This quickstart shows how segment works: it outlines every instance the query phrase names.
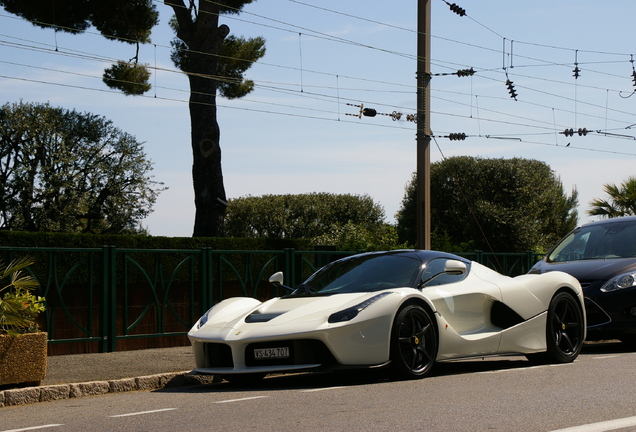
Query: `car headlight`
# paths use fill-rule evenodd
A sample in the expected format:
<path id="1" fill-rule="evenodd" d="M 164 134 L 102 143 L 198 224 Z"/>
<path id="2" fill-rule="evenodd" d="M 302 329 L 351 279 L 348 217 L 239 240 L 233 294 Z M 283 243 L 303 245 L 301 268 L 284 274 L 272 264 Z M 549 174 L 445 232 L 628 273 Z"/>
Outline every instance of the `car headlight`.
<path id="1" fill-rule="evenodd" d="M 363 310 L 382 298 L 390 294 L 391 293 L 385 292 L 368 299 L 356 305 L 343 310 L 338 312 L 333 313 L 328 319 L 328 323 L 333 323 L 344 322 L 349 321 L 354 318 Z"/>
<path id="2" fill-rule="evenodd" d="M 201 328 L 208 320 L 209 313 L 211 312 L 214 307 L 213 305 L 208 311 L 206 311 L 204 315 L 200 318 L 197 324 L 197 329 Z"/>
<path id="3" fill-rule="evenodd" d="M 636 272 L 630 272 L 615 277 L 609 280 L 599 289 L 603 292 L 611 292 L 623 289 L 635 287 L 636 285 Z"/>

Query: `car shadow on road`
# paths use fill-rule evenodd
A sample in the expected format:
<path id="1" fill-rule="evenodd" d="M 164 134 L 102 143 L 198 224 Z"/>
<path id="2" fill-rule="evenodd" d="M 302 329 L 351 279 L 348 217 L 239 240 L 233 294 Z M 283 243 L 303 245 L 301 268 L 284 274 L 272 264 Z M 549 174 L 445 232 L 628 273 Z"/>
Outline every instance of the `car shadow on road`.
<path id="1" fill-rule="evenodd" d="M 378 384 L 394 380 L 387 369 L 369 369 L 367 370 L 353 370 L 333 372 L 324 372 L 281 374 L 270 375 L 263 379 L 247 384 L 238 384 L 225 381 L 207 384 L 183 387 L 167 388 L 155 391 L 162 392 L 195 393 L 216 392 L 236 392 L 288 390 L 308 390 L 332 387 L 359 386 Z M 468 374 L 482 372 L 490 372 L 531 367 L 537 365 L 521 355 L 479 357 L 475 358 L 436 363 L 428 377 L 435 377 Z M 633 346 L 616 341 L 604 341 L 600 342 L 586 342 L 580 355 L 590 355 L 624 353 L 636 351 Z"/>
<path id="2" fill-rule="evenodd" d="M 636 352 L 636 344 L 624 343 L 618 340 L 610 340 L 608 341 L 599 341 L 585 342 L 582 350 L 581 355 L 612 354 L 621 353 L 631 353 Z"/>
<path id="3" fill-rule="evenodd" d="M 290 390 L 305 390 L 320 389 L 332 387 L 361 386 L 373 385 L 391 381 L 396 381 L 387 369 L 370 369 L 365 370 L 353 370 L 333 372 L 321 372 L 269 375 L 264 379 L 247 384 L 238 384 L 225 381 L 217 383 L 193 386 L 161 389 L 155 391 L 162 392 L 195 393 L 216 392 L 235 392 Z M 511 357 L 494 357 L 437 363 L 428 377 L 463 374 L 526 367 L 533 365 L 524 358 L 519 356 Z"/>
<path id="4" fill-rule="evenodd" d="M 226 381 L 200 385 L 159 389 L 155 392 L 197 393 L 214 392 L 236 392 L 288 390 L 308 390 L 335 387 L 356 386 L 374 384 L 385 382 L 390 380 L 389 374 L 383 370 L 350 370 L 346 372 L 316 372 L 281 374 L 272 374 L 263 379 L 248 383 L 237 384 Z"/>

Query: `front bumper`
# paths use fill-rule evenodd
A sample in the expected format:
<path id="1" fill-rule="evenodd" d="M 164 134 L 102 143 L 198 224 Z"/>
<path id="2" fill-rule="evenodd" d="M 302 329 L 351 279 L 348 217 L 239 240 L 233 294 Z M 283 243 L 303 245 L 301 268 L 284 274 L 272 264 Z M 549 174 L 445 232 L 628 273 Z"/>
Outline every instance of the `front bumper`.
<path id="1" fill-rule="evenodd" d="M 597 281 L 585 289 L 585 304 L 588 327 L 587 336 L 587 340 L 602 340 L 632 338 L 636 337 L 636 290 L 635 288 L 606 293 L 600 291 L 603 281 Z"/>
<path id="2" fill-rule="evenodd" d="M 193 342 L 193 348 L 197 362 L 196 372 L 210 374 L 247 373 L 270 373 L 288 371 L 310 370 L 330 368 L 338 364 L 334 357 L 321 341 L 308 339 L 285 340 L 243 344 L 239 347 L 220 342 Z M 255 350 L 266 348 L 288 348 L 289 357 L 258 359 L 254 354 Z"/>

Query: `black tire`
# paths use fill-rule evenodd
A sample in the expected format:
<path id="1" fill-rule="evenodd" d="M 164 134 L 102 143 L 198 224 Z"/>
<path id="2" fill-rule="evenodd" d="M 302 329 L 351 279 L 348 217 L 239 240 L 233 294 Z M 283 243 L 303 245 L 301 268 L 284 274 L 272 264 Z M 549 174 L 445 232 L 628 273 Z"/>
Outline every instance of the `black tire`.
<path id="1" fill-rule="evenodd" d="M 555 295 L 551 301 L 548 311 L 546 327 L 546 337 L 547 349 L 545 353 L 530 354 L 526 357 L 532 361 L 544 363 L 568 363 L 574 361 L 578 356 L 582 348 L 584 340 L 584 326 L 583 313 L 579 303 L 575 297 L 568 292 L 560 292 Z"/>
<path id="2" fill-rule="evenodd" d="M 417 305 L 409 305 L 399 310 L 394 321 L 391 336 L 391 367 L 395 376 L 400 379 L 410 379 L 421 378 L 427 375 L 433 366 L 437 355 L 438 342 L 435 322 L 428 311 Z"/>
<path id="3" fill-rule="evenodd" d="M 628 336 L 621 336 L 619 339 L 620 341 L 626 348 L 631 349 L 636 349 L 636 336 L 632 335 Z"/>

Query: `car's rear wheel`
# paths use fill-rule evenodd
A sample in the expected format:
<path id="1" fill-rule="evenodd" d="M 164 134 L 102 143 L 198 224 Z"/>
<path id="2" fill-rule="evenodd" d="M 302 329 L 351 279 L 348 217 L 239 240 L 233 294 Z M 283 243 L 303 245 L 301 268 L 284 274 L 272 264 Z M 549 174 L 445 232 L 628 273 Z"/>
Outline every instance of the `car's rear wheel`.
<path id="1" fill-rule="evenodd" d="M 545 353 L 531 354 L 527 355 L 529 360 L 545 363 L 566 363 L 574 361 L 578 356 L 581 350 L 584 340 L 584 326 L 583 313 L 578 301 L 573 295 L 568 292 L 560 292 L 555 295 L 551 301 L 548 311 L 546 330 L 546 337 L 547 349 Z"/>
<path id="2" fill-rule="evenodd" d="M 434 321 L 429 312 L 418 305 L 408 305 L 400 310 L 396 316 L 393 325 L 391 339 L 391 367 L 397 378 L 408 379 L 421 378 L 428 374 L 433 366 L 436 358 L 438 346 L 437 334 Z"/>

